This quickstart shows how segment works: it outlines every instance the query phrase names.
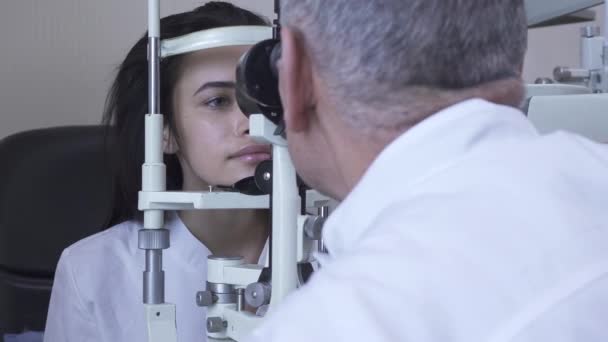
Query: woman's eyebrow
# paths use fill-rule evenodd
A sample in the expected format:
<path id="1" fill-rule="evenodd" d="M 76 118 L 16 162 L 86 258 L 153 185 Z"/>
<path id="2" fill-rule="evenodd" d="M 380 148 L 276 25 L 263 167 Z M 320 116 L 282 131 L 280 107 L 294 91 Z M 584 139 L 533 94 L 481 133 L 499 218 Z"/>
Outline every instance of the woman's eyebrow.
<path id="1" fill-rule="evenodd" d="M 215 81 L 213 82 L 209 82 L 205 83 L 194 92 L 193 96 L 195 96 L 199 93 L 209 88 L 235 88 L 235 82 L 229 81 Z"/>

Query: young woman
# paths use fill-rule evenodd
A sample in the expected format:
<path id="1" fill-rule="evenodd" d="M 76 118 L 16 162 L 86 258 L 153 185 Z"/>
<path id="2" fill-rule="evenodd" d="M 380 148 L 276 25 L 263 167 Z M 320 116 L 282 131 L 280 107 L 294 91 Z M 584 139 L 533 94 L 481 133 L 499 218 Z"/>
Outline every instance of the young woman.
<path id="1" fill-rule="evenodd" d="M 137 209 L 137 194 L 141 186 L 141 167 L 144 157 L 144 117 L 147 112 L 147 38 L 145 34 L 132 48 L 121 65 L 108 97 L 104 120 L 110 127 L 116 186 L 113 221 L 116 225 L 107 230 L 78 242 L 64 251 L 57 268 L 45 334 L 45 342 L 120 341 L 147 342 L 147 333 L 142 301 L 142 272 L 144 268 L 144 252 L 138 248 L 138 231 L 142 226 L 142 215 Z M 165 115 L 164 151 L 167 168 L 167 186 L 168 190 L 203 191 L 214 185 L 231 185 L 239 180 L 252 175 L 259 162 L 270 158 L 270 147 L 257 144 L 248 136 L 248 120 L 238 109 L 234 93 L 235 69 L 239 58 L 250 46 L 236 46 L 210 49 L 166 58 L 161 61 L 161 113 Z M 195 304 L 195 294 L 206 287 L 206 259 L 209 254 L 243 255 L 248 263 L 263 262 L 268 234 L 268 219 L 266 210 L 219 211 L 184 211 L 167 214 L 166 226 L 170 231 L 171 247 L 163 252 L 166 300 L 177 306 L 177 332 L 179 341 L 205 341 L 205 310 Z M 161 20 L 161 39 L 171 38 L 202 30 L 226 26 L 251 25 L 268 25 L 266 20 L 248 11 L 223 2 L 211 2 L 190 12 L 173 15 Z"/>

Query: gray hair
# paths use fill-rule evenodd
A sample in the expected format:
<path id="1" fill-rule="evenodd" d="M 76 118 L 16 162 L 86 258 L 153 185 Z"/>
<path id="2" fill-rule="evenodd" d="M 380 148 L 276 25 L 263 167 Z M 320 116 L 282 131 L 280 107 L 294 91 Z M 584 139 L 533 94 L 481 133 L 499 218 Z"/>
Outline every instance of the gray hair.
<path id="1" fill-rule="evenodd" d="M 330 92 L 330 96 L 348 112 L 350 122 L 383 127 L 402 125 L 407 121 L 408 101 L 413 101 L 422 96 L 427 99 L 479 86 L 486 83 L 520 76 L 527 43 L 527 26 L 523 0 L 281 0 L 282 25 L 301 32 L 315 66 L 321 72 Z M 399 116 L 377 113 L 391 107 L 400 107 Z M 374 118 L 365 117 L 362 108 L 369 113 L 370 109 L 375 109 Z"/>

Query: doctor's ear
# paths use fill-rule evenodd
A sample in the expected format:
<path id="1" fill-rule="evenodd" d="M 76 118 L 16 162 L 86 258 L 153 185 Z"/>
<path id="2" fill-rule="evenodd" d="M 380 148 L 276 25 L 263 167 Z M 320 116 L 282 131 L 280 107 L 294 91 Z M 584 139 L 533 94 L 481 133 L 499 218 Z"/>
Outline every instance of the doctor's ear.
<path id="1" fill-rule="evenodd" d="M 316 101 L 314 87 L 312 79 L 312 63 L 306 51 L 305 47 L 304 38 L 301 33 L 286 27 L 281 28 L 281 56 L 278 63 L 279 73 L 279 88 L 284 109 L 284 118 L 288 131 L 302 131 L 307 129 L 311 118 L 309 117 L 311 113 L 310 108 L 314 108 Z"/>
<path id="2" fill-rule="evenodd" d="M 167 124 L 164 128 L 163 131 L 163 153 L 168 154 L 173 154 L 177 153 L 179 149 L 178 146 L 177 142 L 174 135 L 171 131 Z"/>

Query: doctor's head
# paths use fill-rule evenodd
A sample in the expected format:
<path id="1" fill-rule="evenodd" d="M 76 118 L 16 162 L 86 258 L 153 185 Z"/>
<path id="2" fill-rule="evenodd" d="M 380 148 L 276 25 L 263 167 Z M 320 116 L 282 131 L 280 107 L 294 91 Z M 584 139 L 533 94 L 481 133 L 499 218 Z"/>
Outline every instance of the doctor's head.
<path id="1" fill-rule="evenodd" d="M 160 65 L 160 109 L 165 119 L 164 146 L 168 190 L 187 190 L 194 191 L 207 189 L 209 185 L 231 185 L 243 178 L 253 175 L 255 167 L 261 160 L 269 158 L 269 147 L 256 144 L 249 138 L 248 121 L 239 109 L 235 100 L 234 87 L 236 66 L 240 56 L 251 46 L 232 46 L 208 49 L 162 58 Z M 112 134 L 111 147 L 116 180 L 115 221 L 138 217 L 137 204 L 137 194 L 141 186 L 141 166 L 144 160 L 144 119 L 148 111 L 148 79 L 147 34 L 144 34 L 130 50 L 120 66 L 107 98 L 104 122 L 110 125 Z M 174 38 L 198 31 L 228 26 L 255 25 L 269 25 L 265 19 L 251 12 L 223 2 L 210 2 L 189 12 L 172 15 L 161 19 L 161 39 Z"/>
<path id="2" fill-rule="evenodd" d="M 520 74 L 527 43 L 527 25 L 523 0 L 335 0 L 329 1 L 307 0 L 282 0 L 282 56 L 279 62 L 280 89 L 284 107 L 290 151 L 298 172 L 308 184 L 338 199 L 343 198 L 358 181 L 367 168 L 384 147 L 402 133 L 437 111 L 468 98 L 481 97 L 494 102 L 516 107 L 522 102 L 523 86 Z"/>

